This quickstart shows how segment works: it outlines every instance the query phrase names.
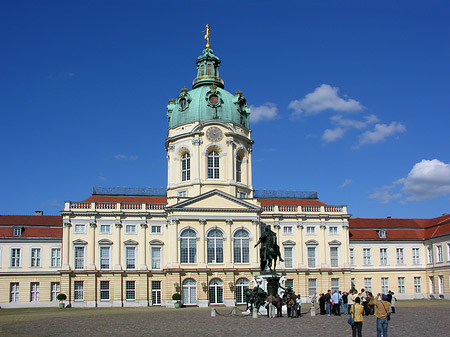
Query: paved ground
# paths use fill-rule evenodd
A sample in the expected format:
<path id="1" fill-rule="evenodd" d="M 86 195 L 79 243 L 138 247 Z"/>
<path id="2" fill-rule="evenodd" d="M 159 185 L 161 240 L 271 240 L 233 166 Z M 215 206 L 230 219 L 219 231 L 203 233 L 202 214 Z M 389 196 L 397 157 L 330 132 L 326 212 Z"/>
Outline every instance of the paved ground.
<path id="1" fill-rule="evenodd" d="M 146 336 L 273 336 L 351 336 L 351 330 L 345 315 L 334 317 L 304 315 L 297 319 L 287 317 L 271 319 L 264 317 L 255 318 L 230 315 L 231 308 L 217 308 L 217 317 L 211 317 L 211 308 L 187 308 L 177 309 L 155 308 L 64 309 L 0 309 L 0 336 Z M 450 301 L 442 300 L 398 301 L 396 307 L 398 312 L 393 315 L 389 325 L 389 337 L 419 336 L 426 337 L 450 336 Z M 376 336 L 376 317 L 370 316 L 365 318 L 363 325 L 363 336 Z M 304 305 L 303 312 L 308 309 Z"/>

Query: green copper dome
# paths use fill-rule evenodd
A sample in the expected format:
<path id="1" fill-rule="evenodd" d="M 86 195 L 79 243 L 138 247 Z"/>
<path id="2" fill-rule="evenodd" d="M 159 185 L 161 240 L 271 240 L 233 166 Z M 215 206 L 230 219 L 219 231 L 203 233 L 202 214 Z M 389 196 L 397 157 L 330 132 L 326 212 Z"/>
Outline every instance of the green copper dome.
<path id="1" fill-rule="evenodd" d="M 175 100 L 171 99 L 167 108 L 167 115 L 170 129 L 182 124 L 198 121 L 207 121 L 216 120 L 233 122 L 249 129 L 249 120 L 250 110 L 244 97 L 241 92 L 237 92 L 233 95 L 224 89 L 224 81 L 220 78 L 218 69 L 221 61 L 218 57 L 214 55 L 212 49 L 208 48 L 203 50 L 203 55 L 199 56 L 196 61 L 197 71 L 197 77 L 193 80 L 192 91 L 184 88 Z"/>

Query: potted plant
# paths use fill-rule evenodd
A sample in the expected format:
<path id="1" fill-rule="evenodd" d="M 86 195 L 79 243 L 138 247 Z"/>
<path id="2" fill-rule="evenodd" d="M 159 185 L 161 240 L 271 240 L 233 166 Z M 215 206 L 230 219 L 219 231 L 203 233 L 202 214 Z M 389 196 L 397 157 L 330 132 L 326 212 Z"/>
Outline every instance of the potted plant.
<path id="1" fill-rule="evenodd" d="M 67 296 L 65 294 L 61 293 L 57 295 L 56 299 L 60 301 L 59 306 L 59 308 L 64 308 L 65 306 L 64 302 L 63 301 L 67 299 Z"/>
<path id="2" fill-rule="evenodd" d="M 181 304 L 181 294 L 177 293 L 174 293 L 172 296 L 173 303 L 175 308 L 180 308 Z"/>

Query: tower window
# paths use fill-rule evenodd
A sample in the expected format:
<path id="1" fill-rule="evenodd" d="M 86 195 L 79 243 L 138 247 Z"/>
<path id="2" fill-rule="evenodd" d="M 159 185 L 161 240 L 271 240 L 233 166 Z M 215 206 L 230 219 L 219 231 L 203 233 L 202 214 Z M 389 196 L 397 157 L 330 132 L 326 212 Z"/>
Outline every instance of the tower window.
<path id="1" fill-rule="evenodd" d="M 216 151 L 212 151 L 208 153 L 208 179 L 219 179 L 219 153 Z"/>
<path id="2" fill-rule="evenodd" d="M 212 94 L 209 98 L 209 102 L 213 105 L 216 105 L 218 102 L 219 101 L 218 96 L 213 94 L 213 96 Z"/>
<path id="3" fill-rule="evenodd" d="M 207 75 L 210 76 L 212 71 L 211 70 L 211 64 L 208 64 L 207 67 Z"/>
<path id="4" fill-rule="evenodd" d="M 186 103 L 187 103 L 185 98 L 183 98 L 179 100 L 179 104 L 182 109 L 184 109 L 186 107 Z"/>
<path id="5" fill-rule="evenodd" d="M 181 160 L 181 165 L 182 181 L 185 181 L 190 180 L 190 156 L 188 153 L 184 153 Z"/>
<path id="6" fill-rule="evenodd" d="M 236 180 L 237 182 L 241 182 L 242 178 L 241 170 L 242 162 L 242 158 L 238 155 L 236 155 Z"/>
<path id="7" fill-rule="evenodd" d="M 204 65 L 201 66 L 200 76 L 206 75 L 204 73 Z"/>

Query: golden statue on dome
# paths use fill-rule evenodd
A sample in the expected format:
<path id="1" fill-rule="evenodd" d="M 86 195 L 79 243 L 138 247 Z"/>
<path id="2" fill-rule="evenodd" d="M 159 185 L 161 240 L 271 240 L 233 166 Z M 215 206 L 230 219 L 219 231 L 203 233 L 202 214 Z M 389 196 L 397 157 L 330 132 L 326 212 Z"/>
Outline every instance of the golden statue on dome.
<path id="1" fill-rule="evenodd" d="M 209 24 L 207 24 L 206 27 L 205 31 L 201 31 L 205 33 L 204 39 L 208 42 L 207 43 L 205 47 L 206 49 L 210 49 L 211 46 L 210 45 L 209 37 L 211 32 Z"/>

